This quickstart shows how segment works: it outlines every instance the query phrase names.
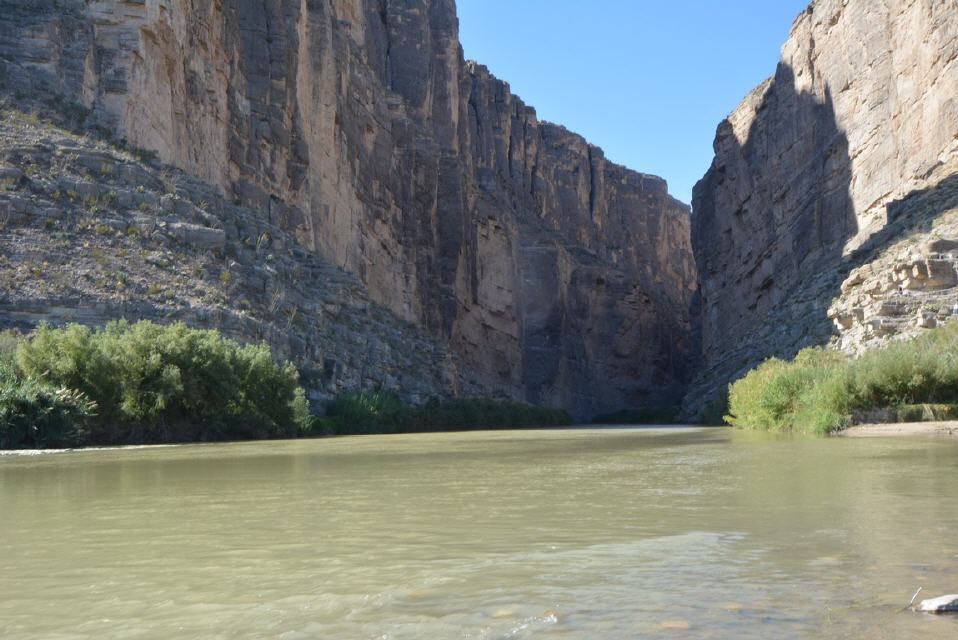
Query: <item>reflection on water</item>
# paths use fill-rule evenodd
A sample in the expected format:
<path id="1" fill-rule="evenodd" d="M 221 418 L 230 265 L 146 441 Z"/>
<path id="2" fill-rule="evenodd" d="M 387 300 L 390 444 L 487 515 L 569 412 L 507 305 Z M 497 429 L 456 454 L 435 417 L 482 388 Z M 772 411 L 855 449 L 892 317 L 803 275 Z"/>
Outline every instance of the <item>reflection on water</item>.
<path id="1" fill-rule="evenodd" d="M 215 445 L 0 458 L 0 638 L 256 638 L 309 639 L 536 638 L 958 638 L 958 620 L 901 611 L 919 585 L 926 597 L 958 591 L 958 503 L 951 494 L 958 476 L 958 441 L 947 439 L 793 440 L 716 430 L 566 430 L 365 437 L 310 441 Z"/>

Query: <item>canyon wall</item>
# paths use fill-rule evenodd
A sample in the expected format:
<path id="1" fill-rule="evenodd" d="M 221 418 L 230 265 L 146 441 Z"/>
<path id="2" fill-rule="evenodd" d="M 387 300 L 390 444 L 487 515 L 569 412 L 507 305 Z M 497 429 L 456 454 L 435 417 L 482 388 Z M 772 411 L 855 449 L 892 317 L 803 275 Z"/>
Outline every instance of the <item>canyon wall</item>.
<path id="1" fill-rule="evenodd" d="M 689 309 L 697 287 L 688 208 L 669 196 L 664 180 L 616 166 L 579 136 L 537 119 L 536 114 L 485 68 L 462 58 L 454 0 L 1 0 L 0 49 L 5 73 L 23 83 L 42 84 L 90 109 L 98 126 L 135 146 L 157 151 L 160 159 L 218 187 L 228 199 L 259 212 L 307 250 L 357 276 L 373 301 L 446 341 L 464 364 L 466 387 L 571 410 L 580 419 L 605 411 L 672 403 L 682 394 L 696 349 Z"/>
<path id="2" fill-rule="evenodd" d="M 831 319 L 844 313 L 828 310 L 850 272 L 870 260 L 888 243 L 923 222 L 909 217 L 927 215 L 933 190 L 953 173 L 958 150 L 958 13 L 953 2 L 930 0 L 816 0 L 795 20 L 775 75 L 753 91 L 717 129 L 714 163 L 693 192 L 693 242 L 700 283 L 700 326 L 703 363 L 686 406 L 691 414 L 745 369 L 770 356 L 790 356 L 804 346 L 826 343 L 837 330 Z M 920 212 L 910 205 L 922 191 Z M 840 345 L 853 352 L 854 345 Z"/>

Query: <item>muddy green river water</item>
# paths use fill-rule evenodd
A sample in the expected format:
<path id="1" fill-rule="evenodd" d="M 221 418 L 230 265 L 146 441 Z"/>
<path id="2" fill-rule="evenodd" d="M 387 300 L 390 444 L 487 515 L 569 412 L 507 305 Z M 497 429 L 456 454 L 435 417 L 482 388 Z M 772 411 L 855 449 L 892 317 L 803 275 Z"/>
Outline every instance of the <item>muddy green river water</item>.
<path id="1" fill-rule="evenodd" d="M 918 586 L 924 598 L 958 591 L 958 439 L 786 439 L 714 429 L 644 430 L 586 429 L 358 437 L 305 441 L 187 446 L 0 457 L 0 638 L 230 638 L 324 639 L 687 638 L 958 638 L 958 619 L 903 611 Z"/>

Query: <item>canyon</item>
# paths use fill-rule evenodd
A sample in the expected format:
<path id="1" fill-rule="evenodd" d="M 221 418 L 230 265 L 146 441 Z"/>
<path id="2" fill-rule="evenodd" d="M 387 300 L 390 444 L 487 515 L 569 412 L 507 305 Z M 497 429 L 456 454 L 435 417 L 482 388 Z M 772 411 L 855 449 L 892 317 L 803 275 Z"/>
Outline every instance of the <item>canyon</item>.
<path id="1" fill-rule="evenodd" d="M 932 0 L 816 0 L 795 20 L 775 75 L 752 91 L 716 130 L 714 163 L 695 188 L 691 208 L 669 195 L 665 180 L 614 164 L 582 137 L 545 121 L 481 64 L 463 59 L 454 0 L 0 0 L 0 94 L 5 117 L 0 127 L 0 325 L 27 330 L 42 321 L 99 323 L 123 315 L 214 326 L 242 339 L 268 341 L 278 355 L 294 360 L 316 400 L 347 390 L 385 387 L 419 403 L 435 396 L 498 396 L 566 409 L 579 420 L 625 409 L 657 409 L 682 404 L 684 418 L 693 419 L 741 373 L 770 356 L 789 357 L 805 346 L 828 344 L 853 354 L 949 321 L 958 290 L 958 187 L 958 9 Z"/>

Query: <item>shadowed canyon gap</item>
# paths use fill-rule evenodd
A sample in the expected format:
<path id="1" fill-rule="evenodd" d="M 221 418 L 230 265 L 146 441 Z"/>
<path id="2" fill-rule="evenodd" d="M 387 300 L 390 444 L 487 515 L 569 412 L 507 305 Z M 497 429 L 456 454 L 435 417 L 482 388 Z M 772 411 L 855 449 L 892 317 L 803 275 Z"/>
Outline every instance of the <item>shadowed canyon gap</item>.
<path id="1" fill-rule="evenodd" d="M 116 173 L 53 175 L 50 183 L 124 193 L 136 185 L 104 177 L 142 172 L 154 182 L 158 209 L 184 219 L 167 248 L 185 262 L 205 246 L 183 240 L 218 232 L 217 249 L 236 277 L 231 297 L 217 306 L 138 303 L 137 312 L 216 325 L 247 338 L 264 338 L 315 376 L 312 382 L 326 391 L 380 385 L 414 391 L 420 400 L 434 393 L 497 394 L 568 409 L 579 418 L 628 407 L 675 403 L 691 385 L 685 411 L 691 416 L 732 378 L 769 355 L 790 355 L 805 345 L 826 343 L 836 332 L 830 308 L 853 269 L 869 265 L 873 251 L 901 231 L 893 225 L 954 172 L 958 127 L 958 11 L 951 2 L 919 1 L 817 0 L 796 20 L 775 75 L 755 89 L 718 128 L 713 165 L 693 193 L 694 214 L 668 194 L 664 180 L 616 166 L 579 136 L 540 120 L 505 84 L 462 56 L 454 0 L 146 0 L 106 1 L 0 0 L 0 82 L 12 105 L 19 96 L 59 95 L 90 108 L 89 120 L 187 173 L 168 203 L 156 172 L 115 159 Z M 54 288 L 41 298 L 8 293 L 0 302 L 18 326 L 71 316 L 62 310 L 100 309 L 87 322 L 130 310 L 129 303 L 88 288 L 79 297 Z M 0 195 L 0 205 L 20 216 L 23 231 L 7 231 L 8 252 L 26 260 L 25 245 L 42 252 L 42 216 L 53 209 L 42 177 L 18 175 L 13 195 Z M 12 171 L 41 152 L 7 141 L 3 161 Z M 278 323 L 269 292 L 285 290 L 289 322 Z M 80 148 L 73 164 L 106 162 L 91 149 Z"/>

